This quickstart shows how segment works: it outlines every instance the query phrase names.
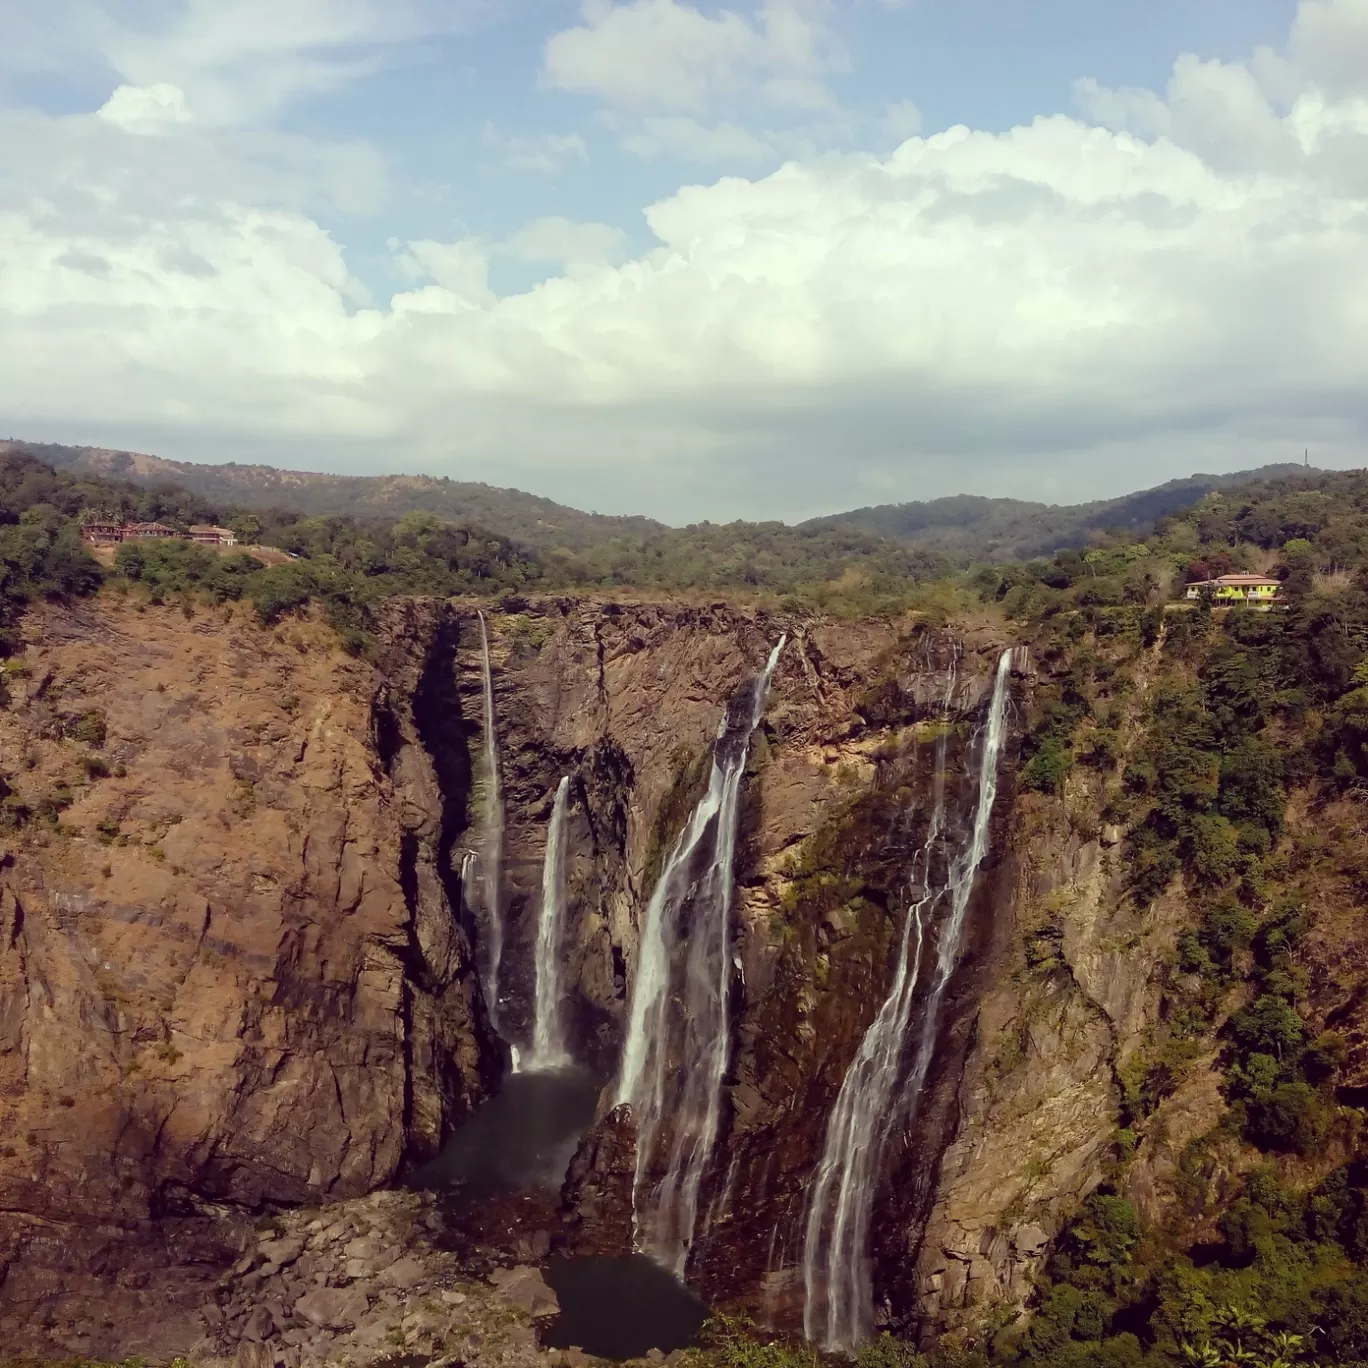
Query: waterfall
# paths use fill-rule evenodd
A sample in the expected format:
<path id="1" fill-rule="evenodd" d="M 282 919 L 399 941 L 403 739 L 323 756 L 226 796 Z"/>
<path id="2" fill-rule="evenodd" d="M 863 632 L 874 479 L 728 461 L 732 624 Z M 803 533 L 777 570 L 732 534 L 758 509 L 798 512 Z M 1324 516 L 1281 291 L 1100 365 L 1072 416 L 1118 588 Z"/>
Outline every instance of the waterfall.
<path id="1" fill-rule="evenodd" d="M 773 671 L 786 638 L 781 637 L 748 693 L 744 714 L 731 709 L 717 732 L 708 787 L 664 863 L 645 912 L 616 1103 L 630 1103 L 638 1134 L 633 1197 L 637 1245 L 681 1277 L 695 1233 L 700 1185 L 716 1139 L 729 1043 L 728 1003 L 732 974 L 731 925 L 734 857 L 742 783 L 751 737 L 763 714 Z M 653 1179 L 657 1158 L 664 1161 L 664 1173 Z"/>
<path id="2" fill-rule="evenodd" d="M 499 998 L 499 975 L 503 945 L 501 894 L 503 817 L 488 638 L 484 613 L 479 611 L 482 652 L 483 682 L 483 710 L 486 793 L 480 862 L 488 936 L 484 991 L 489 1018 L 494 1030 L 498 1030 Z"/>
<path id="3" fill-rule="evenodd" d="M 952 859 L 943 886 L 931 879 L 930 859 L 945 830 L 945 736 L 937 744 L 932 810 L 926 839 L 914 863 L 913 882 L 925 890 L 907 911 L 892 986 L 848 1070 L 830 1117 L 807 1217 L 803 1258 L 805 1335 L 832 1350 L 853 1350 L 872 1330 L 872 1283 L 869 1242 L 871 1210 L 887 1143 L 896 1123 L 905 1124 L 915 1116 L 934 1054 L 944 994 L 957 963 L 975 875 L 987 851 L 990 819 L 998 782 L 998 762 L 1003 740 L 1012 651 L 1006 650 L 999 660 L 980 752 L 976 811 L 968 844 Z M 921 1009 L 910 1071 L 901 1093 L 895 1095 L 933 914 L 949 902 L 937 929 L 935 957 Z"/>
<path id="4" fill-rule="evenodd" d="M 570 778 L 565 775 L 558 784 L 549 823 L 543 867 L 542 896 L 535 953 L 535 1003 L 533 1048 L 530 1066 L 533 1070 L 555 1069 L 571 1062 L 565 1046 L 560 1009 L 560 939 L 564 908 L 564 835 Z"/>

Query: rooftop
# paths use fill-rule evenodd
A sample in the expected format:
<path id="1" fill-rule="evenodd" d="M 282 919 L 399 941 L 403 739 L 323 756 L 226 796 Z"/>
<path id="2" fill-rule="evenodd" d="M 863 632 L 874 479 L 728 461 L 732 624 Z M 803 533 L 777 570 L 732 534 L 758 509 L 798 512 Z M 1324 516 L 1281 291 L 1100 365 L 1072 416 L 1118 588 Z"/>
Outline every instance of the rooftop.
<path id="1" fill-rule="evenodd" d="M 1248 586 L 1279 585 L 1280 581 L 1274 576 L 1245 573 L 1235 573 L 1220 576 L 1210 579 L 1191 582 L 1197 584 L 1214 584 L 1220 586 Z"/>

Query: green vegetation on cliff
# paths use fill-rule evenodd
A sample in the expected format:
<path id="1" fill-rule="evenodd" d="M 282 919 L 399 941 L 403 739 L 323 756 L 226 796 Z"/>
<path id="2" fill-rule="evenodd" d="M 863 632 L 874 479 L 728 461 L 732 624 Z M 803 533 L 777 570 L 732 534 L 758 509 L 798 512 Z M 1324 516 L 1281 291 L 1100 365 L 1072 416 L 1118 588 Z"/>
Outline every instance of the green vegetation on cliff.
<path id="1" fill-rule="evenodd" d="M 1356 957 L 1368 901 L 1361 807 L 1368 785 L 1368 482 L 1361 474 L 1327 477 L 1314 489 L 1272 486 L 1216 497 L 1161 523 L 1144 545 L 1117 543 L 979 575 L 985 597 L 1004 604 L 1033 643 L 1041 670 L 1019 783 L 1062 801 L 1085 836 L 1115 827 L 1127 893 L 1143 919 L 1159 898 L 1178 898 L 1189 919 L 1163 972 L 1161 1018 L 1119 1076 L 1124 1101 L 1112 1172 L 1058 1240 L 1025 1320 L 1004 1313 L 984 1349 L 995 1362 L 1066 1366 L 1368 1361 L 1368 1149 L 1363 1142 L 1362 1044 L 1329 946 Z M 1138 1143 L 1163 1134 L 1166 1102 L 1215 1057 L 1226 1112 L 1213 1129 L 1187 1144 L 1153 1221 L 1143 1224 L 1125 1194 Z M 1232 568 L 1270 570 L 1284 581 L 1278 608 L 1213 610 L 1207 602 L 1164 603 L 1163 584 L 1180 572 L 1221 573 Z M 1025 949 L 1036 973 L 1062 973 L 1057 960 Z"/>

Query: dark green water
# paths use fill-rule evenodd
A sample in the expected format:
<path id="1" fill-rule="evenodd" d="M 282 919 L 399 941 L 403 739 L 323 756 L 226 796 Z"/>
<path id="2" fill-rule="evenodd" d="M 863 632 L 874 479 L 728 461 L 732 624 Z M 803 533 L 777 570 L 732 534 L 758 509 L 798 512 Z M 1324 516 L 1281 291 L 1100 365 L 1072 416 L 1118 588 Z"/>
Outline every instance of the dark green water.
<path id="1" fill-rule="evenodd" d="M 693 1344 L 707 1314 L 705 1304 L 668 1272 L 643 1255 L 617 1258 L 599 1257 L 552 1260 L 544 1275 L 557 1294 L 562 1312 L 542 1331 L 541 1340 L 547 1348 L 579 1347 L 587 1353 L 610 1359 L 638 1358 L 654 1347 L 666 1353 Z"/>
<path id="2" fill-rule="evenodd" d="M 411 1175 L 413 1185 L 430 1188 L 460 1187 L 467 1195 L 534 1188 L 558 1189 L 580 1138 L 592 1122 L 600 1085 L 589 1073 L 574 1069 L 509 1075 L 498 1094 L 486 1101 L 454 1135 L 440 1155 Z"/>

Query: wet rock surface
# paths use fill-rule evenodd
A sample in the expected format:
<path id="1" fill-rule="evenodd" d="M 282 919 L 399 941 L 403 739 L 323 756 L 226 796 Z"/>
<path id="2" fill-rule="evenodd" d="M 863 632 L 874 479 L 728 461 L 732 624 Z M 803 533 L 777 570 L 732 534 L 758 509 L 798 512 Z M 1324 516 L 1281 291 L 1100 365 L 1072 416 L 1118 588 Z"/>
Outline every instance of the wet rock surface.
<path id="1" fill-rule="evenodd" d="M 633 1241 L 633 1208 L 632 1191 L 635 1173 L 636 1134 L 629 1106 L 616 1107 L 584 1138 L 571 1162 L 561 1193 L 561 1211 L 564 1227 L 563 1242 L 568 1251 L 581 1255 L 613 1256 L 630 1254 Z"/>

